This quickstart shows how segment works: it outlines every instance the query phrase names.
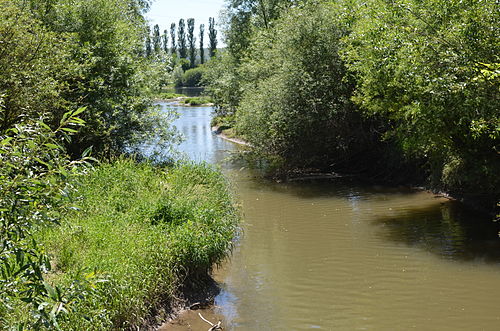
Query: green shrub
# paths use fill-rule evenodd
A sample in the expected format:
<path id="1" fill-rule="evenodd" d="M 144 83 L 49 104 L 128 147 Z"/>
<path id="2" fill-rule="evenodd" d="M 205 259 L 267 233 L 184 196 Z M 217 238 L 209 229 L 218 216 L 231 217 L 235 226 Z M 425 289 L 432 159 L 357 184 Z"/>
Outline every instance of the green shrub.
<path id="1" fill-rule="evenodd" d="M 433 0 L 388 1 L 372 0 L 359 9 L 359 19 L 354 26 L 354 30 L 348 39 L 344 55 L 350 69 L 358 79 L 355 100 L 369 116 L 383 117 L 389 128 L 386 137 L 397 142 L 408 156 L 426 159 L 433 185 L 449 191 L 468 194 L 498 196 L 500 164 L 498 149 L 500 137 L 499 60 L 500 45 L 496 28 L 500 19 L 500 12 L 494 2 L 485 1 Z"/>
<path id="2" fill-rule="evenodd" d="M 205 68 L 202 66 L 199 67 L 187 70 L 184 72 L 180 80 L 178 78 L 175 83 L 176 86 L 193 87 L 197 87 L 201 86 L 202 78 L 205 71 Z"/>
<path id="3" fill-rule="evenodd" d="M 69 135 L 77 131 L 68 126 L 82 125 L 83 121 L 75 116 L 84 110 L 80 109 L 74 112 L 65 114 L 58 129 L 53 131 L 44 123 L 40 121 L 34 122 L 30 121 L 16 125 L 0 136 L 0 294 L 0 323 L 20 329 L 58 328 L 58 323 L 72 313 L 72 305 L 81 300 L 90 289 L 89 282 L 91 277 L 86 278 L 81 274 L 76 274 L 70 282 L 63 284 L 53 284 L 49 275 L 53 262 L 35 234 L 49 226 L 57 226 L 73 205 L 74 187 L 71 178 L 75 177 L 82 169 L 77 166 L 85 160 L 71 162 L 60 142 L 71 139 Z"/>
<path id="4" fill-rule="evenodd" d="M 272 159 L 275 165 L 302 168 L 306 167 L 327 168 L 333 164 L 337 165 L 336 171 L 359 169 L 368 163 L 359 161 L 370 159 L 375 153 L 376 133 L 370 129 L 370 123 L 362 118 L 361 114 L 351 101 L 354 83 L 338 53 L 342 38 L 348 34 L 349 21 L 325 4 L 290 10 L 274 23 L 271 29 L 262 31 L 253 39 L 248 55 L 241 64 L 238 74 L 241 79 L 240 85 L 243 92 L 236 114 L 236 131 L 255 147 L 254 151 L 267 158 Z"/>
<path id="5" fill-rule="evenodd" d="M 192 106 L 196 106 L 211 103 L 212 101 L 213 100 L 209 97 L 201 96 L 203 97 L 192 97 L 184 99 L 183 102 Z"/>

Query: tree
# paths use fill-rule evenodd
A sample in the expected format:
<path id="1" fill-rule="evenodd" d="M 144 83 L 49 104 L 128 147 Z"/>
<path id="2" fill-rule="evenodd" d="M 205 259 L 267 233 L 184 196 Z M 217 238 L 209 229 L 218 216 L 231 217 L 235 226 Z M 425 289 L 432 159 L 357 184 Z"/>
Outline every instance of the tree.
<path id="1" fill-rule="evenodd" d="M 168 55 L 168 31 L 166 30 L 164 30 L 162 37 L 162 41 L 163 49 L 166 55 L 167 53 Z"/>
<path id="2" fill-rule="evenodd" d="M 500 126 L 498 87 L 500 77 L 490 73 L 498 72 L 500 48 L 497 26 L 500 19 L 498 5 L 493 2 L 451 0 L 447 1 L 429 0 L 391 1 L 371 0 L 362 8 L 345 52 L 345 56 L 350 69 L 359 78 L 355 100 L 368 115 L 384 118 L 388 125 L 387 137 L 397 142 L 408 157 L 426 159 L 426 171 L 431 174 L 431 181 L 435 187 L 468 195 L 498 195 L 500 183 L 500 160 L 499 156 Z"/>
<path id="3" fill-rule="evenodd" d="M 174 58 L 177 56 L 176 36 L 176 24 L 174 23 L 172 23 L 170 27 L 170 31 L 171 47 L 171 53 Z"/>
<path id="4" fill-rule="evenodd" d="M 180 19 L 179 21 L 177 35 L 178 33 L 178 44 L 179 56 L 182 60 L 183 59 L 187 58 L 187 49 L 186 38 L 185 27 L 185 23 L 184 19 Z"/>
<path id="5" fill-rule="evenodd" d="M 153 49 L 155 54 L 159 54 L 161 49 L 161 39 L 159 25 L 157 24 L 154 26 L 153 33 L 152 41 L 153 45 Z"/>
<path id="6" fill-rule="evenodd" d="M 213 17 L 209 18 L 209 56 L 212 57 L 216 54 L 215 53 L 217 46 L 217 31 L 215 28 L 215 20 Z"/>
<path id="7" fill-rule="evenodd" d="M 153 51 L 152 43 L 151 38 L 151 31 L 149 25 L 147 28 L 147 33 L 145 41 L 145 53 L 146 57 L 150 57 L 152 55 Z"/>
<path id="8" fill-rule="evenodd" d="M 224 20 L 227 25 L 224 32 L 228 49 L 234 58 L 238 61 L 241 56 L 243 56 L 246 50 L 250 45 L 250 41 L 254 33 L 262 29 L 269 29 L 273 21 L 277 19 L 291 7 L 296 6 L 301 3 L 314 2 L 306 0 L 228 0 L 226 7 Z"/>
<path id="9" fill-rule="evenodd" d="M 204 24 L 200 24 L 199 41 L 200 62 L 202 64 L 204 64 L 205 59 L 204 52 L 204 40 L 205 26 Z"/>
<path id="10" fill-rule="evenodd" d="M 188 32 L 187 37 L 188 42 L 189 46 L 189 51 L 190 67 L 193 68 L 195 67 L 196 57 L 196 39 L 194 35 L 195 24 L 195 20 L 193 18 L 189 18 L 187 21 Z"/>
<path id="11" fill-rule="evenodd" d="M 237 129 L 254 147 L 254 151 L 270 160 L 281 170 L 288 170 L 292 168 L 313 168 L 326 169 L 332 164 L 336 165 L 336 171 L 359 169 L 364 166 L 365 162 L 359 162 L 361 156 L 366 160 L 375 155 L 374 140 L 367 125 L 351 100 L 354 82 L 349 76 L 339 53 L 339 42 L 346 34 L 345 24 L 327 5 L 290 10 L 280 20 L 274 21 L 272 28 L 262 30 L 256 35 L 246 59 L 241 65 L 239 72 L 243 94 L 236 112 Z"/>
<path id="12" fill-rule="evenodd" d="M 72 47 L 71 41 L 62 38 L 56 33 L 50 31 L 39 21 L 33 19 L 32 14 L 27 11 L 25 7 L 17 6 L 15 1 L 5 0 L 0 0 L 0 125 L 0 134 L 17 123 L 23 118 L 37 118 L 50 111 L 54 113 L 64 112 L 71 102 L 65 96 L 72 88 L 64 82 L 65 78 L 69 80 L 78 78 L 80 69 L 71 59 Z"/>

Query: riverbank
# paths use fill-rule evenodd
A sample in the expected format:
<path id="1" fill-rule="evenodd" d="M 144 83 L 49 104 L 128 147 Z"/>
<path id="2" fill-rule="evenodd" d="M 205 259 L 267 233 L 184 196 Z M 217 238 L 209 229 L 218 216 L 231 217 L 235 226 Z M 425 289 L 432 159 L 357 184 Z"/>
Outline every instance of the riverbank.
<path id="1" fill-rule="evenodd" d="M 212 98 L 207 96 L 198 96 L 192 97 L 182 94 L 170 93 L 166 93 L 156 97 L 154 100 L 157 102 L 163 102 L 170 103 L 176 106 L 183 106 L 187 107 L 200 106 L 206 107 L 214 105 Z"/>
<path id="2" fill-rule="evenodd" d="M 232 128 L 225 129 L 224 130 L 222 126 L 212 126 L 211 129 L 215 134 L 221 138 L 234 143 L 245 146 L 250 146 L 251 148 L 251 144 L 247 142 L 233 133 Z"/>
<path id="3" fill-rule="evenodd" d="M 380 178 L 375 178 L 370 172 L 353 174 L 347 172 L 339 173 L 331 169 L 317 169 L 307 168 L 305 169 L 286 169 L 277 173 L 271 172 L 270 177 L 278 181 L 288 181 L 292 182 L 297 181 L 317 180 L 350 179 L 372 184 L 393 185 L 403 185 L 415 189 L 431 192 L 436 195 L 452 200 L 459 201 L 468 208 L 488 216 L 497 221 L 500 219 L 500 202 L 495 210 L 491 200 L 485 200 L 478 196 L 461 193 L 447 191 L 430 185 L 423 179 L 415 181 L 405 177 L 398 178 L 399 174 L 391 173 L 386 173 Z M 212 131 L 221 138 L 240 145 L 252 147 L 252 145 L 234 133 L 234 129 L 225 118 L 217 118 L 212 121 Z M 405 168 L 400 170 L 404 172 Z"/>
<path id="4" fill-rule="evenodd" d="M 224 177 L 209 165 L 186 163 L 164 168 L 158 168 L 148 164 L 139 164 L 127 159 L 120 159 L 111 164 L 103 164 L 80 178 L 78 207 L 68 214 L 58 226 L 42 229 L 37 234 L 39 241 L 50 254 L 52 263 L 47 285 L 56 291 L 64 304 L 57 308 L 59 326 L 63 329 L 97 330 L 106 329 L 128 329 L 149 328 L 159 324 L 174 314 L 184 303 L 182 297 L 186 297 L 191 289 L 205 288 L 212 265 L 223 262 L 232 247 L 232 241 L 236 234 L 239 217 Z M 29 318 L 24 312 L 23 303 L 17 303 L 17 308 L 6 319 L 19 324 Z M 60 293 L 59 289 L 69 289 Z"/>

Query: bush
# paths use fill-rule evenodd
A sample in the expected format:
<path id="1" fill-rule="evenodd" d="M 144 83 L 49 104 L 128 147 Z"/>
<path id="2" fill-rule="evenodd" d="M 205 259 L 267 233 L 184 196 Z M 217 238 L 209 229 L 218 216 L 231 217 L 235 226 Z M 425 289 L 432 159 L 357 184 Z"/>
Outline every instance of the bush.
<path id="1" fill-rule="evenodd" d="M 185 71 L 180 79 L 176 80 L 175 85 L 179 87 L 181 86 L 186 87 L 197 87 L 201 86 L 202 78 L 205 71 L 204 67 L 200 66 L 200 67 L 195 68 Z"/>
<path id="2" fill-rule="evenodd" d="M 71 313 L 72 305 L 82 299 L 87 291 L 91 290 L 88 280 L 79 275 L 75 275 L 70 283 L 54 285 L 47 273 L 52 269 L 52 261 L 35 234 L 49 226 L 57 226 L 73 205 L 74 186 L 71 180 L 82 170 L 78 165 L 85 161 L 71 162 L 60 142 L 67 139 L 74 130 L 68 126 L 82 124 L 82 120 L 76 117 L 83 109 L 74 112 L 65 114 L 58 129 L 53 131 L 42 121 L 30 121 L 19 124 L 0 135 L 0 239 L 1 243 L 0 258 L 0 322 L 17 329 L 39 329 L 43 327 L 50 329 L 58 328 L 58 322 Z"/>
<path id="3" fill-rule="evenodd" d="M 370 122 L 364 120 L 350 99 L 354 88 L 354 82 L 348 74 L 339 53 L 340 40 L 348 34 L 348 22 L 328 6 L 311 6 L 303 8 L 291 10 L 273 25 L 270 30 L 262 31 L 252 42 L 248 58 L 244 59 L 239 71 L 243 95 L 236 113 L 236 131 L 255 147 L 255 151 L 288 168 L 299 167 L 329 168 L 334 163 L 338 172 L 349 167 L 351 171 L 367 163 L 359 161 L 368 159 L 375 153 L 376 135 L 370 128 Z"/>
<path id="4" fill-rule="evenodd" d="M 184 99 L 183 102 L 192 106 L 197 106 L 205 104 L 208 104 L 212 102 L 212 99 L 209 97 L 201 96 L 203 97 L 192 97 Z"/>
<path id="5" fill-rule="evenodd" d="M 350 68 L 358 78 L 355 100 L 369 115 L 384 117 L 389 129 L 386 137 L 397 142 L 408 156 L 427 159 L 433 185 L 460 194 L 498 195 L 500 164 L 498 153 L 500 130 L 498 87 L 500 77 L 498 73 L 500 45 L 496 28 L 500 19 L 500 13 L 493 2 L 483 1 L 443 1 L 437 0 L 392 2 L 373 0 L 360 10 L 360 18 L 356 24 L 344 53 Z"/>

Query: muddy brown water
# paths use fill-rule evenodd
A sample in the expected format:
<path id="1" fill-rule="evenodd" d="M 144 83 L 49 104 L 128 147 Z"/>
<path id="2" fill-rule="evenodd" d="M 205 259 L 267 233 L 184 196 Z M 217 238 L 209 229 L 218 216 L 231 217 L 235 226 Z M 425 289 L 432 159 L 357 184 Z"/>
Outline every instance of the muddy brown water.
<path id="1" fill-rule="evenodd" d="M 342 180 L 276 183 L 263 180 L 238 164 L 223 161 L 230 151 L 239 147 L 212 134 L 209 127 L 211 108 L 180 108 L 181 117 L 175 123 L 188 139 L 180 146 L 192 159 L 219 164 L 230 180 L 243 212 L 242 234 L 239 238 L 230 260 L 213 275 L 222 288 L 216 299 L 216 307 L 201 314 L 214 322 L 222 318 L 226 330 L 411 330 L 500 330 L 500 242 L 497 225 L 454 202 L 427 192 L 405 188 L 364 185 Z M 207 330 L 210 326 L 198 318 L 197 311 L 191 311 L 172 324 L 162 326 L 161 330 Z"/>

